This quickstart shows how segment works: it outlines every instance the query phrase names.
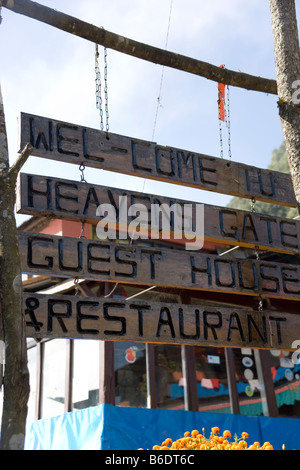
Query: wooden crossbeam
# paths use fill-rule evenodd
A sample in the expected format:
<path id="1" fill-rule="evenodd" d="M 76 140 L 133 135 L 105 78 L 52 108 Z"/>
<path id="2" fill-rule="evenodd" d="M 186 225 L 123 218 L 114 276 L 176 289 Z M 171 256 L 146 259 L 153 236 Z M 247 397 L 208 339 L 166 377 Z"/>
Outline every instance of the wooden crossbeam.
<path id="1" fill-rule="evenodd" d="M 76 18 L 30 0 L 2 0 L 3 7 L 15 12 L 37 20 L 72 34 L 106 47 L 128 55 L 154 63 L 180 70 L 203 77 L 216 82 L 225 83 L 234 86 L 256 91 L 273 94 L 277 94 L 277 85 L 275 80 L 268 79 L 226 69 L 192 58 L 155 47 L 132 40 L 93 25 Z"/>

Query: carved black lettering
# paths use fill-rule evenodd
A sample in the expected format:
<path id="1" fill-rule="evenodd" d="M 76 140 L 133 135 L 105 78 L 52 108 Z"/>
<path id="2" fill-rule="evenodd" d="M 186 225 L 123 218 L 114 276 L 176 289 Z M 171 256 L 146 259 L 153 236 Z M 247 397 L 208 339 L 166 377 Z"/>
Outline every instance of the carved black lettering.
<path id="1" fill-rule="evenodd" d="M 119 206 L 116 202 L 114 198 L 114 196 L 111 190 L 108 189 L 107 191 L 107 195 L 111 204 L 112 204 L 116 212 L 116 220 L 119 221 L 119 212 L 120 214 Z M 125 191 L 122 195 L 126 197 L 127 195 Z M 119 197 L 120 199 L 120 196 Z"/>
<path id="2" fill-rule="evenodd" d="M 258 173 L 259 188 L 262 195 L 269 196 L 271 197 L 275 195 L 275 187 L 274 183 L 273 174 L 270 172 L 263 171 L 259 170 Z M 263 179 L 263 174 L 265 177 L 265 179 L 269 178 L 269 183 L 265 186 Z M 269 188 L 265 189 L 267 185 Z"/>
<path id="3" fill-rule="evenodd" d="M 161 328 L 164 326 L 168 326 L 170 330 L 171 337 L 175 339 L 175 331 L 174 326 L 172 320 L 171 314 L 168 308 L 164 307 L 160 309 L 160 314 L 157 328 L 156 337 L 160 337 L 161 335 Z M 163 318 L 166 313 L 166 319 Z"/>
<path id="4" fill-rule="evenodd" d="M 74 182 L 66 183 L 68 182 L 59 182 L 59 181 L 55 183 L 55 205 L 57 210 L 70 213 L 77 214 L 78 212 L 78 208 L 71 208 L 62 207 L 61 202 L 61 200 L 72 201 L 74 201 L 75 207 L 77 207 L 78 203 L 78 196 L 73 196 L 69 195 L 68 190 L 73 189 L 75 189 L 75 191 L 78 191 L 78 185 Z M 67 188 L 66 194 L 62 194 L 61 192 L 61 188 Z"/>
<path id="5" fill-rule="evenodd" d="M 97 335 L 100 331 L 97 329 L 88 328 L 86 329 L 82 327 L 82 322 L 86 320 L 99 320 L 99 315 L 94 315 L 90 313 L 88 314 L 83 313 L 82 310 L 85 307 L 89 307 L 89 311 L 91 312 L 91 310 L 99 308 L 99 304 L 98 302 L 90 301 L 86 300 L 88 301 L 78 301 L 76 305 L 76 324 L 77 332 L 80 333 L 88 335 Z"/>
<path id="6" fill-rule="evenodd" d="M 30 327 L 34 327 L 35 331 L 40 331 L 40 330 L 43 325 L 43 323 L 37 321 L 34 311 L 38 309 L 39 307 L 39 300 L 33 297 L 34 298 L 27 298 L 25 302 L 26 309 L 25 310 L 25 315 L 29 315 L 30 321 L 26 321 L 26 326 Z"/>
<path id="7" fill-rule="evenodd" d="M 265 268 L 268 269 L 275 269 L 276 271 L 276 265 L 269 263 L 261 263 L 259 269 L 260 273 L 260 277 L 267 282 L 264 283 L 263 284 L 262 290 L 264 291 L 273 292 L 279 292 L 280 288 L 279 279 L 275 276 L 268 275 L 264 272 Z"/>
<path id="8" fill-rule="evenodd" d="M 42 143 L 43 145 L 45 150 L 48 151 L 53 151 L 53 126 L 52 121 L 49 121 L 48 125 L 49 137 L 49 142 L 48 144 L 47 139 L 44 132 L 39 132 L 37 137 L 35 140 L 35 125 L 34 118 L 30 118 L 29 120 L 30 132 L 30 141 L 31 145 L 37 149 L 39 149 Z"/>
<path id="9" fill-rule="evenodd" d="M 288 320 L 285 318 L 274 317 L 270 316 L 269 319 L 270 322 L 273 321 L 276 323 L 277 341 L 278 345 L 280 346 L 282 343 L 281 323 L 281 322 L 285 322 Z M 273 336 L 272 332 L 271 331 L 271 336 Z"/>
<path id="10" fill-rule="evenodd" d="M 31 268 L 46 268 L 50 270 L 53 268 L 53 257 L 47 256 L 45 258 L 45 262 L 46 260 L 47 264 L 35 263 L 33 260 L 33 248 L 35 244 L 36 243 L 40 245 L 45 245 L 47 248 L 47 245 L 52 244 L 53 246 L 53 239 L 51 238 L 46 238 L 43 236 L 30 236 L 32 237 L 28 237 L 27 254 L 27 265 Z"/>
<path id="11" fill-rule="evenodd" d="M 240 319 L 238 313 L 234 312 L 235 313 L 231 313 L 229 320 L 229 324 L 228 328 L 227 339 L 229 341 L 231 341 L 232 337 L 232 330 L 236 330 L 239 332 L 241 340 L 244 341 L 245 341 L 244 333 L 242 327 Z M 236 323 L 236 327 L 235 325 Z"/>
<path id="12" fill-rule="evenodd" d="M 96 211 L 96 208 L 100 205 L 96 191 L 94 187 L 92 186 L 90 186 L 86 197 L 85 206 L 84 204 L 83 214 L 86 215 L 88 214 L 90 204 L 92 204 L 95 206 L 94 211 Z"/>
<path id="13" fill-rule="evenodd" d="M 216 330 L 221 328 L 222 326 L 222 316 L 220 312 L 215 312 L 205 311 L 204 310 L 203 315 L 204 338 L 206 341 L 208 338 L 208 331 L 211 330 L 214 340 L 217 340 L 218 338 L 216 331 Z M 211 322 L 211 320 L 217 320 L 217 323 Z"/>
<path id="14" fill-rule="evenodd" d="M 156 169 L 158 174 L 160 174 L 170 176 L 175 176 L 175 164 L 174 153 L 172 149 L 169 150 L 165 148 L 161 148 L 157 147 L 155 152 L 156 160 Z M 170 168 L 166 171 L 160 167 L 162 167 L 162 162 L 167 162 L 167 163 Z"/>
<path id="15" fill-rule="evenodd" d="M 195 309 L 195 333 L 194 335 L 190 334 L 185 334 L 184 331 L 184 313 L 182 308 L 179 308 L 179 327 L 180 337 L 182 338 L 189 339 L 193 339 L 195 340 L 200 338 L 200 313 L 198 309 Z"/>
<path id="16" fill-rule="evenodd" d="M 197 179 L 196 156 L 188 152 L 187 155 L 182 151 L 177 151 L 177 157 L 178 175 L 181 179 L 183 175 L 183 164 L 186 171 L 192 169 L 193 176 L 193 180 L 196 181 Z"/>
<path id="17" fill-rule="evenodd" d="M 227 227 L 226 225 L 226 221 L 224 224 L 224 220 L 226 214 L 230 216 L 230 220 L 233 215 L 236 219 L 236 211 L 227 209 L 221 209 L 219 212 L 219 218 L 220 234 L 221 232 L 224 237 L 234 238 L 232 239 L 238 239 L 239 237 L 238 229 L 236 225 L 231 225 L 229 223 Z"/>
<path id="18" fill-rule="evenodd" d="M 129 259 L 135 254 L 135 250 L 131 248 L 127 247 L 116 247 L 115 250 L 115 258 L 116 262 L 120 265 L 131 266 L 131 271 L 129 272 L 125 271 L 121 272 L 116 270 L 115 273 L 116 276 L 120 276 L 124 277 L 135 278 L 137 275 L 137 263 L 135 260 Z M 124 257 L 125 258 L 121 258 L 122 252 Z"/>
<path id="19" fill-rule="evenodd" d="M 99 162 L 104 162 L 104 158 L 103 158 L 99 156 L 95 156 L 90 154 L 88 148 L 88 133 L 86 128 L 83 128 L 82 131 L 83 152 L 85 159 L 92 160 Z"/>
<path id="20" fill-rule="evenodd" d="M 195 258 L 194 256 L 190 256 L 191 269 L 191 273 L 192 283 L 196 284 L 196 273 L 206 274 L 207 276 L 207 280 L 209 285 L 212 285 L 212 278 L 211 265 L 211 261 L 209 257 L 206 258 L 206 267 L 201 268 L 201 267 L 196 266 L 195 262 Z"/>
<path id="21" fill-rule="evenodd" d="M 63 319 L 70 318 L 72 315 L 72 305 L 71 301 L 67 300 L 55 300 L 49 299 L 48 302 L 47 328 L 48 333 L 53 331 L 53 319 L 56 318 L 63 332 L 67 334 L 68 330 Z M 56 309 L 58 306 L 58 312 Z"/>
<path id="22" fill-rule="evenodd" d="M 62 133 L 63 130 L 66 129 L 77 131 L 79 127 L 66 124 L 57 124 L 56 134 L 57 140 L 57 148 L 58 152 L 63 154 L 75 156 L 75 157 L 79 157 L 79 153 L 63 148 L 63 144 L 66 142 L 68 147 L 71 143 L 71 146 L 76 145 L 80 142 L 77 138 L 64 136 Z"/>
<path id="23" fill-rule="evenodd" d="M 58 249 L 59 267 L 61 271 L 73 271 L 77 273 L 82 271 L 83 267 L 83 256 L 82 241 L 78 240 L 76 243 L 77 259 L 77 267 L 76 265 L 68 266 L 64 263 L 64 247 L 63 249 L 65 239 L 63 238 L 62 238 L 58 240 Z M 72 257 L 72 260 L 76 258 L 75 255 L 75 249 L 74 252 L 74 257 Z"/>
<path id="24" fill-rule="evenodd" d="M 218 259 L 214 261 L 216 279 L 216 283 L 218 286 L 229 287 L 234 287 L 236 284 L 235 273 L 234 264 L 232 261 L 228 260 L 222 260 Z M 222 276 L 220 270 L 220 265 L 221 265 L 226 268 L 224 269 L 226 270 L 225 275 Z M 229 274 L 229 276 L 226 275 Z"/>
<path id="25" fill-rule="evenodd" d="M 198 160 L 199 170 L 200 181 L 206 185 L 211 185 L 217 187 L 218 185 L 217 178 L 217 174 L 216 163 L 215 159 L 211 160 L 209 160 L 204 157 L 202 157 L 198 156 Z M 208 167 L 204 165 L 205 160 L 212 161 L 215 166 L 211 167 Z M 207 178 L 206 172 L 207 173 L 211 173 L 209 174 L 214 175 L 214 178 L 212 179 Z"/>
<path id="26" fill-rule="evenodd" d="M 151 173 L 152 173 L 152 169 L 148 167 L 144 166 L 145 163 L 147 163 L 147 160 L 143 154 L 146 148 L 149 149 L 150 147 L 149 143 L 144 143 L 132 141 L 131 143 L 132 159 L 132 165 L 134 169 L 144 171 Z M 138 159 L 139 156 L 141 158 L 140 159 L 143 163 L 143 166 Z M 147 151 L 146 153 L 146 157 L 147 157 L 148 153 Z"/>
<path id="27" fill-rule="evenodd" d="M 108 336 L 112 336 L 112 335 L 120 337 L 121 336 L 125 336 L 126 334 L 126 319 L 125 317 L 117 316 L 113 316 L 109 314 L 109 309 L 112 308 L 121 309 L 125 308 L 125 304 L 121 304 L 116 302 L 112 302 L 108 303 L 104 303 L 103 307 L 103 311 L 104 319 L 109 322 L 119 322 L 121 325 L 121 329 L 116 331 L 114 330 L 104 330 L 104 334 Z"/>
<path id="28" fill-rule="evenodd" d="M 47 178 L 46 181 L 46 186 L 45 191 L 36 190 L 33 186 L 33 182 L 34 176 L 30 175 L 26 175 L 27 177 L 27 190 L 28 194 L 27 199 L 28 207 L 34 207 L 34 197 L 35 195 L 40 196 L 42 196 L 46 198 L 46 209 L 48 210 L 52 210 L 52 201 L 51 192 L 52 180 Z"/>
<path id="29" fill-rule="evenodd" d="M 156 275 L 155 266 L 155 255 L 161 256 L 161 252 L 160 250 L 146 249 L 142 248 L 141 251 L 142 254 L 148 254 L 149 256 L 150 267 L 150 271 L 151 279 L 155 279 Z"/>
<path id="30" fill-rule="evenodd" d="M 253 236 L 256 241 L 258 240 L 258 236 L 255 228 L 251 214 L 248 214 L 244 216 L 243 226 L 242 235 L 242 239 L 247 239 L 247 232 L 250 231 L 252 232 Z M 249 225 L 248 223 L 249 220 Z"/>
<path id="31" fill-rule="evenodd" d="M 300 290 L 299 287 L 300 281 L 298 271 L 298 267 L 296 266 L 283 266 L 285 267 L 281 268 L 281 273 L 283 289 L 285 293 L 300 294 Z M 294 273 L 294 278 L 293 276 Z"/>
<path id="32" fill-rule="evenodd" d="M 267 333 L 266 319 L 265 315 L 261 315 L 260 317 L 262 322 L 262 332 L 254 319 L 251 314 L 248 314 L 247 317 L 248 334 L 249 342 L 253 342 L 253 332 L 252 334 L 253 328 L 253 326 L 256 332 L 263 342 L 263 344 L 267 344 L 268 340 Z"/>
<path id="33" fill-rule="evenodd" d="M 276 217 L 266 216 L 265 215 L 260 217 L 260 220 L 266 222 L 267 227 L 268 239 L 268 240 L 271 245 L 273 242 L 272 232 L 271 223 L 276 223 Z"/>
<path id="34" fill-rule="evenodd" d="M 297 240 L 297 226 L 295 221 L 291 221 L 288 220 L 284 221 L 280 221 L 280 230 L 281 242 L 283 246 L 287 247 L 291 247 L 296 249 L 300 248 L 299 247 Z M 285 226 L 289 226 L 294 228 L 295 229 L 293 233 L 289 232 L 291 231 L 286 231 Z M 295 243 L 292 243 L 291 238 L 295 239 Z M 286 240 L 285 236 L 289 238 L 289 240 Z"/>
<path id="35" fill-rule="evenodd" d="M 143 316 L 144 310 L 148 311 L 151 310 L 151 306 L 146 304 L 147 305 L 141 305 L 131 304 L 129 308 L 132 309 L 137 310 L 138 314 L 138 325 L 139 337 L 143 337 Z"/>
<path id="36" fill-rule="evenodd" d="M 94 274 L 109 275 L 110 273 L 110 269 L 100 269 L 96 267 L 99 263 L 110 263 L 110 246 L 108 245 L 99 245 L 95 243 L 88 243 L 87 248 L 87 268 L 88 272 Z M 107 255 L 106 257 L 102 256 L 96 256 L 95 253 L 98 249 L 102 254 L 103 250 L 107 250 Z"/>

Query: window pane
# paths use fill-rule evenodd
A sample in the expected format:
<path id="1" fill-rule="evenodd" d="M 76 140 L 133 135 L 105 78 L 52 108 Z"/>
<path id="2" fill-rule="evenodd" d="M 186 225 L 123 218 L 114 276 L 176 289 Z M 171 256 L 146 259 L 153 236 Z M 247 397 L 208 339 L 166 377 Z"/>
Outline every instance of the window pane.
<path id="1" fill-rule="evenodd" d="M 72 395 L 73 409 L 81 409 L 98 405 L 99 401 L 99 342 L 92 340 L 74 340 L 74 366 Z"/>
<path id="2" fill-rule="evenodd" d="M 57 339 L 55 340 L 48 341 L 43 344 L 44 352 L 43 367 L 42 380 L 43 378 L 42 388 L 42 413 L 41 411 L 42 418 L 45 418 L 60 415 L 64 413 L 65 389 L 65 373 L 66 351 L 66 340 L 62 339 Z"/>
<path id="3" fill-rule="evenodd" d="M 239 400 L 240 412 L 242 414 L 250 416 L 259 416 L 268 415 L 268 410 L 265 396 L 263 380 L 260 371 L 260 366 L 259 351 L 246 348 L 244 349 L 233 349 L 234 353 L 236 377 Z"/>
<path id="4" fill-rule="evenodd" d="M 295 354 L 296 357 L 293 356 L 294 352 L 280 351 L 275 351 L 270 351 L 271 372 L 275 389 L 276 400 L 280 417 L 296 418 L 300 418 L 300 372 L 299 355 Z"/>
<path id="5" fill-rule="evenodd" d="M 195 347 L 196 374 L 198 398 L 198 410 L 203 411 L 223 413 L 231 413 L 230 399 L 228 386 L 224 348 L 204 347 Z"/>
<path id="6" fill-rule="evenodd" d="M 146 407 L 147 403 L 146 359 L 146 351 L 144 343 L 114 342 L 114 359 L 115 381 L 115 402 L 117 406 Z"/>
<path id="7" fill-rule="evenodd" d="M 158 345 L 154 347 L 155 353 L 155 370 L 156 382 L 157 404 L 158 408 L 177 409 L 184 409 L 185 406 L 184 401 L 184 385 L 182 369 L 181 346 Z"/>

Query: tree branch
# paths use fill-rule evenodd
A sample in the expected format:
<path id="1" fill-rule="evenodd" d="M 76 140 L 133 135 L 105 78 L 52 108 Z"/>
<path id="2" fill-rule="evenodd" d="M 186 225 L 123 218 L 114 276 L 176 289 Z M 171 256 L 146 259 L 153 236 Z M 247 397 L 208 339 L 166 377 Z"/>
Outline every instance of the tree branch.
<path id="1" fill-rule="evenodd" d="M 31 154 L 33 150 L 34 147 L 29 143 L 27 143 L 15 162 L 14 163 L 10 168 L 8 173 L 10 177 L 16 180 L 19 172 L 24 164 L 25 164 L 28 158 Z"/>
<path id="2" fill-rule="evenodd" d="M 191 58 L 135 41 L 103 29 L 30 0 L 3 0 L 3 7 L 10 10 L 45 23 L 64 31 L 81 37 L 85 39 L 114 50 L 157 64 L 180 70 L 206 78 L 210 80 L 250 90 L 273 94 L 277 94 L 277 86 L 276 81 L 226 69 L 198 60 Z"/>

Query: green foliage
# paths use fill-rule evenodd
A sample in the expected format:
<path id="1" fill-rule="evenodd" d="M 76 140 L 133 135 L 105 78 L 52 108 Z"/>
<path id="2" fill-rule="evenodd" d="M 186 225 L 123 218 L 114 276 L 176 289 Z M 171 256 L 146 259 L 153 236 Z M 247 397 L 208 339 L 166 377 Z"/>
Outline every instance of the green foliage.
<path id="1" fill-rule="evenodd" d="M 276 216 L 292 218 L 298 215 L 297 209 L 278 205 L 265 203 L 258 200 L 255 204 L 255 212 L 259 213 L 263 213 Z M 273 151 L 270 163 L 268 169 L 285 173 L 290 173 L 289 164 L 284 142 L 278 149 L 276 149 Z M 236 209 L 251 211 L 251 201 L 247 199 L 235 197 L 228 203 L 228 207 Z"/>

